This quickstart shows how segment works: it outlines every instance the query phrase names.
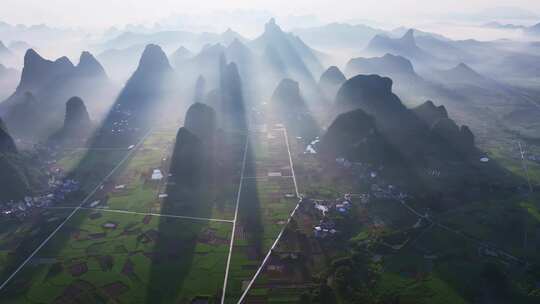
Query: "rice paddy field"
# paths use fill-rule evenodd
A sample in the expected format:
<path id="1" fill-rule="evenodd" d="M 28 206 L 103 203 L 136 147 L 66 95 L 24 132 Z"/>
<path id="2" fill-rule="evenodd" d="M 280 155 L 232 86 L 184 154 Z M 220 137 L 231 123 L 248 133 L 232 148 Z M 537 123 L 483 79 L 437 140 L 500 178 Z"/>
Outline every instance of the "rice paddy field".
<path id="1" fill-rule="evenodd" d="M 168 208 L 165 214 L 164 204 L 176 204 L 162 196 L 175 184 L 168 182 L 168 170 L 176 133 L 175 131 L 151 132 L 135 149 L 76 149 L 63 152 L 56 164 L 75 178 L 97 166 L 103 169 L 103 174 L 84 178 L 82 195 L 96 190 L 79 209 L 75 209 L 83 200 L 76 200 L 41 213 L 38 220 L 28 227 L 13 225 L 1 235 L 0 266 L 5 280 L 25 258 L 35 253 L 2 291 L 2 303 L 134 303 L 141 302 L 164 303 L 189 303 L 195 300 L 215 302 L 220 298 L 229 248 L 245 143 L 245 135 L 224 136 L 220 146 L 219 163 L 228 164 L 218 172 L 219 187 L 207 190 L 215 196 L 202 196 L 202 201 L 192 202 L 199 205 L 194 209 Z M 155 180 L 150 177 L 157 168 L 163 177 Z M 16 242 L 25 235 L 25 250 Z M 38 247 L 49 234 L 52 238 L 42 247 Z M 28 234 L 36 235 L 32 243 L 28 243 Z M 58 227 L 57 233 L 50 235 Z M 75 210 L 73 216 L 66 219 Z"/>
<path id="2" fill-rule="evenodd" d="M 1 217 L 0 224 L 2 228 L 0 234 L 0 280 L 6 280 L 10 273 L 14 271 L 35 248 L 66 218 L 71 211 L 67 209 L 60 210 L 48 210 L 39 214 L 30 215 L 30 218 L 22 222 L 14 218 L 5 217 Z"/>
<path id="3" fill-rule="evenodd" d="M 147 301 L 156 303 L 189 302 L 197 296 L 214 298 L 223 284 L 223 275 L 232 225 L 228 223 L 193 221 L 152 216 L 118 214 L 95 210 L 85 210 L 75 214 L 63 228 L 29 263 L 10 285 L 3 295 L 3 303 L 108 303 L 113 302 L 134 303 Z"/>
<path id="4" fill-rule="evenodd" d="M 232 254 L 226 301 L 228 303 L 236 303 L 261 264 L 264 258 L 285 225 L 290 214 L 297 204 L 298 199 L 295 192 L 292 170 L 283 130 L 277 129 L 259 133 L 253 133 L 250 139 L 246 168 L 239 200 L 239 221 L 236 228 L 236 232 Z"/>

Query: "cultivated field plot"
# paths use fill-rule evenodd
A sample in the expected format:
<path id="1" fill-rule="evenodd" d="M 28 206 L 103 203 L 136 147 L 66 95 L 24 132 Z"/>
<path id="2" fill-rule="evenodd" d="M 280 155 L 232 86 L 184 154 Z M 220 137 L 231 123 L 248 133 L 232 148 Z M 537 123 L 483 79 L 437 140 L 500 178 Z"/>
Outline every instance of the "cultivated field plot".
<path id="1" fill-rule="evenodd" d="M 246 173 L 245 177 L 249 178 L 252 177 L 285 176 L 290 176 L 292 175 L 290 163 L 283 129 L 273 129 L 265 132 L 252 133 L 250 139 L 250 152 L 246 169 Z"/>
<path id="2" fill-rule="evenodd" d="M 471 204 L 442 217 L 441 222 L 454 229 L 459 230 L 476 239 L 507 251 L 516 256 L 533 260 L 539 262 L 538 250 L 540 247 L 540 210 L 538 203 L 538 197 L 533 197 L 527 199 L 516 199 L 513 201 L 497 201 Z"/>
<path id="3" fill-rule="evenodd" d="M 397 252 L 390 254 L 386 253 L 382 261 L 385 269 L 381 276 L 381 282 L 377 288 L 377 292 L 387 298 L 397 298 L 406 302 L 412 300 L 416 303 L 467 303 L 463 295 L 478 287 L 481 281 L 481 272 L 482 262 L 491 261 L 489 257 L 482 258 L 478 254 L 477 246 L 473 242 L 453 233 L 437 227 L 433 227 L 425 232 L 410 245 Z"/>
<path id="4" fill-rule="evenodd" d="M 177 203 L 167 198 L 167 191 L 173 189 L 176 185 L 169 177 L 169 167 L 174 147 L 176 132 L 153 132 L 121 169 L 96 194 L 92 199 L 88 200 L 87 207 L 95 207 L 134 212 L 157 213 L 169 213 L 173 215 L 227 219 L 232 220 L 233 216 L 242 162 L 245 136 L 235 135 L 223 136 L 217 144 L 220 153 L 217 154 L 216 182 L 207 182 L 207 189 L 202 189 L 205 194 L 200 200 L 193 202 L 194 208 L 164 208 L 165 202 L 173 204 Z"/>
<path id="5" fill-rule="evenodd" d="M 62 152 L 58 160 L 54 165 L 65 172 L 69 176 L 79 182 L 83 191 L 88 192 L 92 191 L 113 168 L 126 156 L 129 151 L 120 149 L 102 150 L 85 150 L 79 149 L 77 150 L 66 150 Z M 72 204 L 77 205 L 81 202 L 70 202 Z"/>
<path id="6" fill-rule="evenodd" d="M 227 303 L 236 303 L 249 282 L 252 279 L 267 253 L 286 224 L 288 219 L 298 200 L 296 194 L 289 156 L 283 130 L 273 130 L 266 133 L 257 133 L 250 142 L 250 148 L 248 154 L 245 174 L 240 195 L 238 220 L 231 261 L 226 300 Z"/>
<path id="7" fill-rule="evenodd" d="M 301 303 L 300 295 L 310 289 L 313 285 L 312 279 L 314 274 L 324 270 L 326 263 L 325 254 L 321 248 L 318 240 L 308 237 L 300 233 L 296 233 L 295 229 L 287 229 L 277 246 L 270 257 L 266 265 L 250 290 L 246 298 L 246 303 Z M 297 213 L 296 215 L 297 223 L 299 218 Z"/>
<path id="8" fill-rule="evenodd" d="M 194 221 L 151 216 L 118 214 L 102 211 L 83 210 L 77 213 L 55 236 L 47 245 L 42 248 L 26 266 L 2 292 L 2 303 L 138 303 L 142 302 L 155 303 L 189 303 L 197 297 L 215 298 L 222 286 L 226 260 L 228 252 L 232 224 L 206 221 Z"/>
<path id="9" fill-rule="evenodd" d="M 263 230 L 261 235 L 262 239 L 261 243 L 263 252 L 267 252 L 284 225 L 291 212 L 297 204 L 298 200 L 295 195 L 295 191 L 292 178 L 270 178 L 261 180 L 245 180 L 241 196 L 240 207 L 244 207 L 247 211 L 253 208 L 245 205 L 250 204 L 254 205 L 259 204 L 259 211 L 260 221 L 262 224 Z M 242 210 L 240 217 L 245 214 Z"/>
<path id="10" fill-rule="evenodd" d="M 306 144 L 302 138 L 290 138 L 289 141 L 293 163 L 295 164 L 295 176 L 298 183 L 301 187 L 301 193 L 310 198 L 323 199 L 332 200 L 343 195 L 345 193 L 359 193 L 368 191 L 367 184 L 364 179 L 360 178 L 356 175 L 341 168 L 334 164 L 325 166 L 317 154 L 306 153 Z"/>
<path id="11" fill-rule="evenodd" d="M 246 285 L 254 275 L 257 269 L 261 264 L 264 257 L 285 225 L 291 212 L 297 204 L 297 199 L 294 195 L 294 187 L 292 178 L 278 178 L 259 180 L 244 180 L 240 200 L 239 221 L 237 225 L 228 284 L 227 301 L 231 303 L 238 299 Z"/>
<path id="12" fill-rule="evenodd" d="M 32 214 L 28 215 L 22 222 L 14 218 L 2 217 L 0 220 L 0 251 L 0 280 L 3 282 L 30 254 L 69 214 L 72 211 L 68 209 L 60 209 L 58 210 L 49 210 L 45 211 L 37 210 Z"/>
<path id="13" fill-rule="evenodd" d="M 175 134 L 171 132 L 154 132 L 148 136 L 137 150 L 122 167 L 104 186 L 93 198 L 88 201 L 87 207 L 94 207 L 98 206 L 118 210 L 123 210 L 137 212 L 159 212 L 159 201 L 158 196 L 159 192 L 166 180 L 168 160 L 171 153 L 171 148 L 174 143 L 174 138 Z M 154 170 L 159 170 L 159 176 L 153 176 Z"/>

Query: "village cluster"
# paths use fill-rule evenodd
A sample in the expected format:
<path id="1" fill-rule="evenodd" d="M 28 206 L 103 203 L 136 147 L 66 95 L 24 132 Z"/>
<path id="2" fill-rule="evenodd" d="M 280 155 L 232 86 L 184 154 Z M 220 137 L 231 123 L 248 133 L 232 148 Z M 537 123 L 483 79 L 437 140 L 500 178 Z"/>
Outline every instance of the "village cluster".
<path id="1" fill-rule="evenodd" d="M 339 233 L 334 222 L 329 215 L 336 214 L 346 215 L 351 211 L 353 197 L 363 205 L 365 205 L 376 199 L 393 200 L 403 201 L 409 196 L 399 190 L 396 186 L 388 183 L 380 176 L 385 167 L 379 166 L 374 166 L 370 164 L 359 162 L 352 162 L 342 157 L 335 159 L 337 166 L 343 170 L 347 171 L 360 180 L 368 185 L 368 189 L 365 193 L 355 194 L 347 194 L 335 200 L 331 200 L 303 199 L 302 206 L 306 206 L 315 210 L 320 213 L 321 219 L 318 224 L 313 227 L 313 237 L 322 239 L 334 236 Z M 316 154 L 316 146 L 319 140 L 317 139 L 308 145 L 304 153 L 307 156 Z"/>
<path id="2" fill-rule="evenodd" d="M 341 214 L 345 214 L 349 213 L 352 207 L 351 198 L 351 194 L 347 194 L 342 198 L 334 200 L 336 201 L 316 200 L 312 200 L 312 206 L 321 213 L 322 217 L 318 225 L 313 227 L 313 233 L 314 237 L 319 238 L 324 238 L 332 236 L 338 233 L 335 223 L 331 219 L 327 214 L 331 212 L 336 212 Z"/>
<path id="3" fill-rule="evenodd" d="M 120 109 L 120 105 L 116 105 L 111 115 L 115 116 L 114 122 L 112 124 L 111 134 L 115 135 L 120 135 L 125 133 L 130 132 L 138 131 L 140 129 L 135 127 L 130 126 L 130 121 L 132 118 L 132 113 L 129 111 Z"/>
<path id="4" fill-rule="evenodd" d="M 400 200 L 405 198 L 408 196 L 399 190 L 396 186 L 390 184 L 381 178 L 381 173 L 384 169 L 384 166 L 375 167 L 369 164 L 358 162 L 351 162 L 343 158 L 336 158 L 336 164 L 346 170 L 350 170 L 353 175 L 370 185 L 370 193 L 367 193 L 358 195 L 364 204 L 368 203 L 371 197 L 378 199 L 393 199 Z"/>
<path id="5" fill-rule="evenodd" d="M 25 196 L 24 199 L 17 201 L 0 202 L 0 216 L 14 217 L 21 220 L 32 214 L 36 209 L 54 206 L 64 201 L 67 195 L 80 189 L 80 185 L 78 181 L 66 178 L 65 173 L 63 169 L 54 165 L 50 165 L 48 168 L 48 174 L 49 178 L 48 183 L 48 189 L 40 194 L 35 196 Z"/>

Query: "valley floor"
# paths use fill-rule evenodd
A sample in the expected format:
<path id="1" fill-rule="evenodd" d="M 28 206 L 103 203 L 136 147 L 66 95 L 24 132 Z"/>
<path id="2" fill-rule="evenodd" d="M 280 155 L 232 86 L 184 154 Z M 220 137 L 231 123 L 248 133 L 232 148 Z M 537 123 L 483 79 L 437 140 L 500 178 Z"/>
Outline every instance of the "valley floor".
<path id="1" fill-rule="evenodd" d="M 353 174 L 348 168 L 321 163 L 315 155 L 305 154 L 303 141 L 288 133 L 282 124 L 270 121 L 247 134 L 232 134 L 223 148 L 233 166 L 232 174 L 208 192 L 216 194 L 184 208 L 167 208 L 167 190 L 174 186 L 169 179 L 169 167 L 176 132 L 174 128 L 154 129 L 130 150 L 66 150 L 58 164 L 82 179 L 83 195 L 62 205 L 44 209 L 22 225 L 6 222 L 0 238 L 1 303 L 197 303 L 206 301 L 212 303 L 321 303 L 321 286 L 332 287 L 331 302 L 350 303 L 351 295 L 339 287 L 340 278 L 335 273 L 336 261 L 348 257 L 355 244 L 371 244 L 364 265 L 376 282 L 369 286 L 373 303 L 469 303 L 472 298 L 484 303 L 496 295 L 484 278 L 485 264 L 494 264 L 504 269 L 512 282 L 506 295 L 523 303 L 534 301 L 530 294 L 538 277 L 531 276 L 528 266 L 539 263 L 540 215 L 537 196 L 506 201 L 481 201 L 446 212 L 429 214 L 413 200 L 390 194 L 365 200 L 367 193 L 373 193 L 373 184 L 386 184 L 379 178 Z M 351 193 L 352 207 L 346 214 L 338 214 L 332 202 L 328 210 L 336 235 L 321 237 L 314 230 L 324 218 L 313 202 L 330 202 Z M 519 162 L 513 161 L 510 166 L 519 171 Z M 154 179 L 155 170 L 159 170 L 161 178 Z"/>

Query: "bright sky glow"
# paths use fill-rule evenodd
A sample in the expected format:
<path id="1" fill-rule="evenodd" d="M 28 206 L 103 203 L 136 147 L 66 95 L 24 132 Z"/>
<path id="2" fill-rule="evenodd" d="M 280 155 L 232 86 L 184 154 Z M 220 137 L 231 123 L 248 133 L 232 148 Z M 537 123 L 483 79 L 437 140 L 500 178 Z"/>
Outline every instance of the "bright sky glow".
<path id="1" fill-rule="evenodd" d="M 188 1 L 178 0 L 95 0 L 89 1 L 73 0 L 1 0 L 0 20 L 10 23 L 36 24 L 43 23 L 59 26 L 107 27 L 113 25 L 122 25 L 130 23 L 143 23 L 155 22 L 175 14 L 194 14 L 206 16 L 212 11 L 222 11 L 249 10 L 265 11 L 279 16 L 296 15 L 313 15 L 325 21 L 341 21 L 353 19 L 368 19 L 380 22 L 401 23 L 422 22 L 430 18 L 437 19 L 444 15 L 469 14 L 501 6 L 509 6 L 522 9 L 540 15 L 540 1 L 534 0 L 387 0 L 293 0 L 229 0 L 225 1 L 207 0 Z"/>

